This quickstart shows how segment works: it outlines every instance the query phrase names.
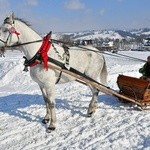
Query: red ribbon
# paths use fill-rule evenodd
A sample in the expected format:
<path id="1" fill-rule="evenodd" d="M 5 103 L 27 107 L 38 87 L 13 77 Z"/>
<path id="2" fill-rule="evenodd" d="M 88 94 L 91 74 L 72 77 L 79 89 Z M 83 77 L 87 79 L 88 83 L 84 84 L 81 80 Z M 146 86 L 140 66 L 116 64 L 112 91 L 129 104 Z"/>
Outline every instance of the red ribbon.
<path id="1" fill-rule="evenodd" d="M 51 37 L 51 34 L 50 33 L 48 34 L 43 38 L 43 42 L 39 50 L 37 51 L 40 53 L 44 64 L 44 67 L 47 71 L 48 69 L 48 55 L 47 54 L 51 46 L 51 42 L 49 41 Z M 30 66 L 31 67 L 32 67 L 38 64 L 38 63 L 35 62 L 35 63 Z"/>
<path id="2" fill-rule="evenodd" d="M 38 52 L 42 53 L 41 54 L 42 59 L 44 64 L 44 68 L 47 69 L 48 69 L 48 54 L 47 56 L 48 51 L 50 48 L 51 44 L 49 40 L 50 40 L 51 36 L 51 34 L 48 34 L 43 38 L 43 42 Z"/>
<path id="3" fill-rule="evenodd" d="M 18 37 L 20 34 L 20 33 L 16 31 L 17 30 L 13 27 L 12 26 L 9 30 L 10 33 L 12 34 L 16 34 Z"/>

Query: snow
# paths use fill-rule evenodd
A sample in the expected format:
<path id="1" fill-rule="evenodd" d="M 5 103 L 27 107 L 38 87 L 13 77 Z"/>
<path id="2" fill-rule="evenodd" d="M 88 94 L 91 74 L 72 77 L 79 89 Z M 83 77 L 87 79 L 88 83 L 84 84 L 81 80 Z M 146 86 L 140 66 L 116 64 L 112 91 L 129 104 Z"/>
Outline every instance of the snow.
<path id="1" fill-rule="evenodd" d="M 104 39 L 108 38 L 113 39 L 122 39 L 122 37 L 117 33 L 112 34 L 108 33 L 100 33 L 102 34 L 97 34 L 84 36 L 82 37 L 76 38 L 76 40 L 81 39 L 79 40 L 84 40 L 87 39 L 85 40 L 96 39 L 103 38 Z"/>
<path id="2" fill-rule="evenodd" d="M 97 111 L 91 118 L 87 118 L 86 114 L 90 99 L 90 90 L 85 86 L 75 82 L 66 83 L 66 84 L 57 85 L 56 105 L 57 121 L 57 129 L 50 133 L 46 133 L 46 126 L 41 123 L 42 119 L 45 114 L 45 107 L 41 93 L 36 83 L 33 82 L 30 77 L 29 72 L 23 72 L 23 54 L 16 51 L 8 51 L 4 58 L 0 58 L 0 133 L 0 149 L 3 150 L 70 150 L 74 149 L 91 150 L 150 150 L 150 115 L 149 111 L 136 111 L 132 105 L 121 103 L 117 98 L 109 96 L 103 93 L 100 93 L 98 98 L 99 106 Z M 108 84 L 112 89 L 118 90 L 116 82 L 118 74 L 131 75 L 129 76 L 141 77 L 137 70 L 144 64 L 138 61 L 129 60 L 122 57 L 112 57 L 109 55 L 105 55 L 105 57 L 108 69 Z M 118 52 L 120 53 L 139 58 L 145 60 L 149 53 L 150 52 L 143 52 L 130 51 L 126 52 Z"/>
<path id="3" fill-rule="evenodd" d="M 98 39 L 108 39 L 106 38 L 113 39 L 123 39 L 123 37 L 116 31 L 115 31 L 107 30 L 109 31 L 105 30 L 99 30 L 95 31 L 88 31 L 73 33 L 75 34 L 69 33 L 71 34 L 67 33 L 70 35 L 74 35 L 74 40 L 83 40 Z"/>

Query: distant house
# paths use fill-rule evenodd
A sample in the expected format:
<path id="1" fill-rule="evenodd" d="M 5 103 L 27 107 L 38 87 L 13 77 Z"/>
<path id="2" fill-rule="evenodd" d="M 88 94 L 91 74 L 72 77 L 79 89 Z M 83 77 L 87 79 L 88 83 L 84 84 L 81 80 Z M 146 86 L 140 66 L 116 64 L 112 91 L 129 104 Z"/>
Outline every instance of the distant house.
<path id="1" fill-rule="evenodd" d="M 150 38 L 145 38 L 147 39 L 143 39 L 143 46 L 140 48 L 143 50 L 148 50 L 149 52 L 150 48 Z"/>
<path id="2" fill-rule="evenodd" d="M 114 42 L 112 41 L 108 41 L 110 42 L 103 42 L 103 43 L 100 48 L 100 50 L 104 50 L 107 51 L 115 49 Z"/>
<path id="3" fill-rule="evenodd" d="M 77 45 L 93 45 L 94 41 L 91 39 L 89 40 L 79 40 L 73 42 Z"/>
<path id="4" fill-rule="evenodd" d="M 86 44 L 84 45 L 92 45 L 94 43 L 92 39 L 88 40 L 83 40 L 82 42 Z"/>
<path id="5" fill-rule="evenodd" d="M 145 38 L 147 39 L 143 39 L 143 42 L 141 46 L 140 46 L 136 49 L 134 50 L 143 51 L 150 51 L 150 38 Z"/>
<path id="6" fill-rule="evenodd" d="M 147 38 L 143 40 L 144 47 L 145 46 L 150 46 L 150 38 Z"/>

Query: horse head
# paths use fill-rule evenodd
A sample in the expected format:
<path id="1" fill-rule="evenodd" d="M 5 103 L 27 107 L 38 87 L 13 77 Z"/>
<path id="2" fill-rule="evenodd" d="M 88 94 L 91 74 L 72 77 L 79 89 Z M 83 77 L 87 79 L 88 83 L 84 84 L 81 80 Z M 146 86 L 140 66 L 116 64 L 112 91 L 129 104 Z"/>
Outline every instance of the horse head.
<path id="1" fill-rule="evenodd" d="M 15 25 L 15 19 L 14 14 L 13 12 L 10 16 L 5 18 L 3 23 L 0 28 L 0 51 L 1 53 L 4 52 L 5 48 L 8 48 L 17 43 L 18 43 L 19 39 L 19 34 L 16 30 Z"/>

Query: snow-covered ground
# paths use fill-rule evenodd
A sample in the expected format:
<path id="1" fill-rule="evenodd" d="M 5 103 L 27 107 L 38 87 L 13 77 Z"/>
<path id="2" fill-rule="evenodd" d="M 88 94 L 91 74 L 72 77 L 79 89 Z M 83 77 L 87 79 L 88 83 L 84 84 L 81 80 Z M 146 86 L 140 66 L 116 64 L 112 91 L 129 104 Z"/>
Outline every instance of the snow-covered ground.
<path id="1" fill-rule="evenodd" d="M 28 72 L 23 72 L 23 54 L 19 52 L 7 52 L 5 58 L 0 58 L 0 150 L 72 150 L 76 149 L 89 150 L 150 150 L 150 111 L 138 111 L 134 109 L 130 105 L 121 103 L 117 98 L 100 93 L 98 98 L 99 106 L 97 111 L 92 118 L 87 118 L 86 114 L 90 99 L 90 90 L 85 86 L 75 82 L 59 85 L 57 85 L 56 107 L 57 119 L 57 128 L 54 132 L 48 133 L 46 131 L 46 126 L 41 123 L 42 119 L 45 114 L 45 106 L 39 89 L 36 83 L 33 82 L 30 77 Z M 122 74 L 139 77 L 138 69 L 143 65 L 143 63 L 136 61 L 126 59 L 122 57 L 113 57 L 105 55 L 109 73 L 108 80 L 108 85 L 112 88 L 118 90 L 116 82 L 118 74 Z M 149 52 L 119 52 L 127 55 L 145 59 L 149 54 Z"/>

